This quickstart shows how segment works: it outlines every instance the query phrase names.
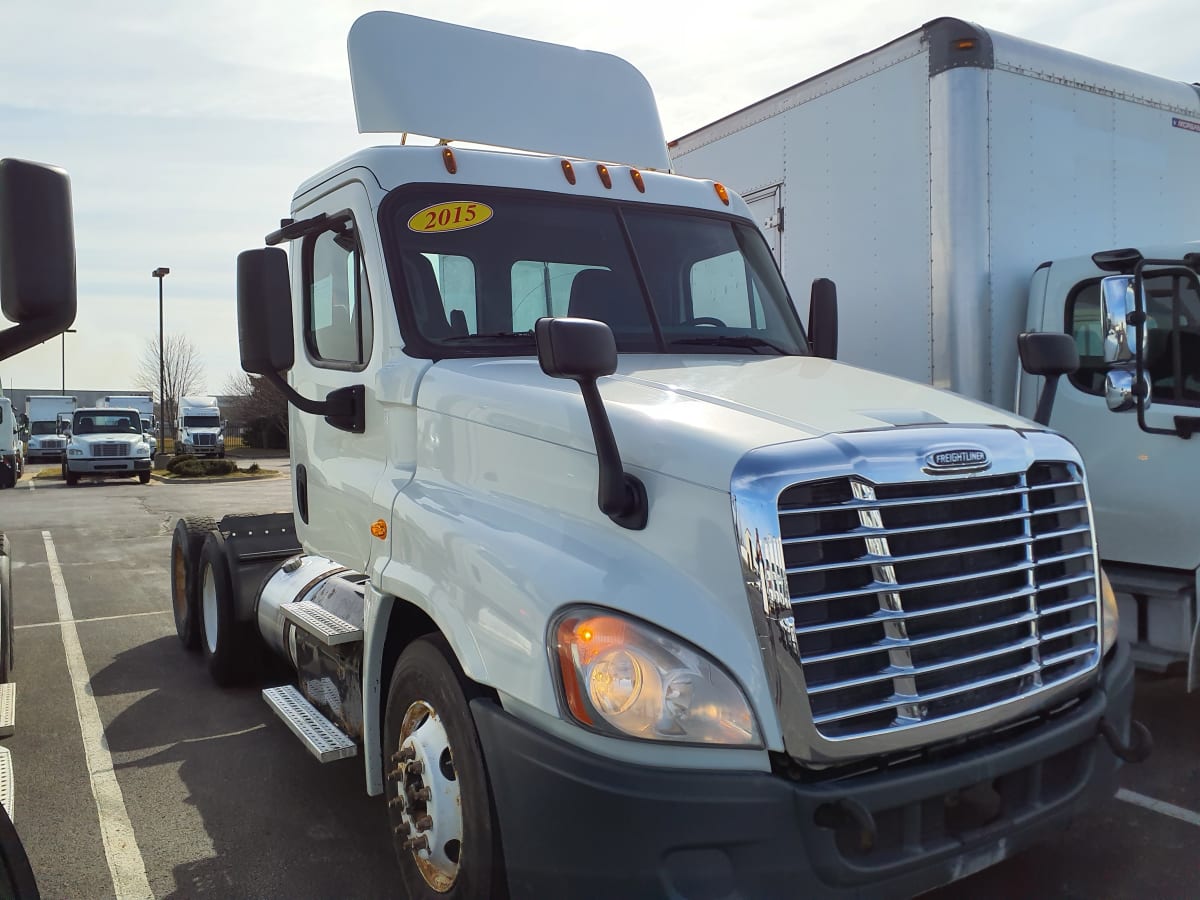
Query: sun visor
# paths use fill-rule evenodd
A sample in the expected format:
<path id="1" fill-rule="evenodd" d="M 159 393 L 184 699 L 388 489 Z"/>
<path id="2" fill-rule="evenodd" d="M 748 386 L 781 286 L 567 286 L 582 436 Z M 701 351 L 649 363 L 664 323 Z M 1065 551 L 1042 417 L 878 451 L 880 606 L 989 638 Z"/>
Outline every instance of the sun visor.
<path id="1" fill-rule="evenodd" d="M 348 54 L 359 133 L 405 133 L 666 170 L 671 166 L 653 92 L 644 76 L 632 64 L 615 56 L 464 27 L 399 13 L 373 12 L 361 16 L 350 29 Z"/>

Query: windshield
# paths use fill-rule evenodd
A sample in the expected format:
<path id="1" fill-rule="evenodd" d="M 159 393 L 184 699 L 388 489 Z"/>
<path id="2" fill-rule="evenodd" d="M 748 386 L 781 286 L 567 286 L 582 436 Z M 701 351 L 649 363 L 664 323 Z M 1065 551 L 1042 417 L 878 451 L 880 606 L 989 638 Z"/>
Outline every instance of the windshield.
<path id="1" fill-rule="evenodd" d="M 149 433 L 153 428 L 153 424 L 150 419 L 146 417 L 142 417 L 141 420 L 142 430 Z"/>
<path id="2" fill-rule="evenodd" d="M 141 434 L 140 418 L 136 412 L 131 410 L 112 410 L 107 412 L 91 411 L 84 411 L 76 413 L 73 419 L 72 433 L 77 436 L 92 434 Z"/>
<path id="3" fill-rule="evenodd" d="M 183 419 L 184 428 L 216 428 L 220 427 L 220 420 L 219 416 L 213 415 L 185 415 Z"/>
<path id="4" fill-rule="evenodd" d="M 575 316 L 608 322 L 621 352 L 808 354 L 807 343 L 769 250 L 755 226 L 742 220 L 675 209 L 483 189 L 442 187 L 395 193 L 383 209 L 393 274 L 408 353 L 432 357 L 533 354 L 533 324 L 542 316 Z M 451 229 L 457 220 L 482 219 L 481 224 Z"/>
<path id="5" fill-rule="evenodd" d="M 57 422 L 32 422 L 30 428 L 30 433 L 34 435 L 53 435 L 57 433 Z"/>

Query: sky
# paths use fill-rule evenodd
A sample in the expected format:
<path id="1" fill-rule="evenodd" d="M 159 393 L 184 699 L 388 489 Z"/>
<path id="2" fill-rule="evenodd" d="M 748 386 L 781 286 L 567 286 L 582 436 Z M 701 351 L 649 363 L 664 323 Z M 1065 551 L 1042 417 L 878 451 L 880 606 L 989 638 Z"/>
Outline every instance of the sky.
<path id="1" fill-rule="evenodd" d="M 198 350 L 210 393 L 221 393 L 239 368 L 235 314 L 235 258 L 241 250 L 256 247 L 287 213 L 295 187 L 308 176 L 361 147 L 390 142 L 386 135 L 357 135 L 345 51 L 345 38 L 356 16 L 379 7 L 622 56 L 642 70 L 655 90 L 666 136 L 672 139 L 943 16 L 962 17 L 985 27 L 1181 81 L 1200 82 L 1200 61 L 1191 41 L 1176 34 L 1193 16 L 1193 0 L 1161 0 L 1103 5 L 1079 0 L 972 0 L 965 2 L 846 0 L 834 4 L 771 0 L 673 2 L 612 0 L 604 5 L 522 0 L 382 4 L 349 0 L 193 0 L 189 3 L 71 0 L 0 0 L 0 154 L 62 165 L 71 173 L 75 206 L 79 311 L 73 333 L 0 363 L 0 387 L 59 389 L 64 346 L 67 389 L 118 391 L 133 388 L 142 349 L 158 332 L 158 287 L 150 272 L 161 265 L 172 269 L 164 284 L 165 331 L 188 334 Z"/>

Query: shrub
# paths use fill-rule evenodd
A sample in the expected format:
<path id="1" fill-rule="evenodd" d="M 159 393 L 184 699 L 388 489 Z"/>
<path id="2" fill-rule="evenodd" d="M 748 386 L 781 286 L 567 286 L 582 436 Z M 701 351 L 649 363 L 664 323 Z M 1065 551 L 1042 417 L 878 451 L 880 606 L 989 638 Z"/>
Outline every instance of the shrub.
<path id="1" fill-rule="evenodd" d="M 180 457 L 171 461 L 168 465 L 168 471 L 180 477 L 198 477 L 227 475 L 237 471 L 237 465 L 234 460 L 224 459 L 204 459 L 193 457 Z"/>
<path id="2" fill-rule="evenodd" d="M 255 462 L 250 465 L 246 470 L 249 474 L 257 474 L 260 470 L 259 464 Z"/>

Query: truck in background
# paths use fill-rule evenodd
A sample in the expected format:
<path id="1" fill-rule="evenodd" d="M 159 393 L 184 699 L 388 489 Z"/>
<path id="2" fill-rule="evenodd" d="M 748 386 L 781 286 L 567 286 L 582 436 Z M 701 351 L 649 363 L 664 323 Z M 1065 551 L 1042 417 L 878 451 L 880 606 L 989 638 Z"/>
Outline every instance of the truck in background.
<path id="1" fill-rule="evenodd" d="M 81 478 L 138 477 L 142 484 L 149 484 L 152 467 L 152 450 L 142 428 L 139 412 L 133 408 L 96 407 L 77 409 L 73 416 L 69 439 L 63 464 L 63 476 L 68 486 L 76 486 Z"/>
<path id="2" fill-rule="evenodd" d="M 1200 143 L 1200 89 L 952 20 L 939 20 L 671 142 L 674 167 L 683 174 L 720 179 L 744 194 L 787 279 L 794 284 L 826 276 L 837 282 L 844 315 L 855 325 L 842 333 L 840 358 L 1033 416 L 1041 379 L 1018 371 L 1017 335 L 1023 331 L 1073 334 L 1083 364 L 1058 391 L 1049 424 L 1077 444 L 1087 464 L 1101 557 L 1119 599 L 1121 627 L 1139 665 L 1157 670 L 1186 663 L 1190 688 L 1200 685 L 1200 533 L 1191 527 L 1195 478 L 1192 437 L 1200 417 L 1200 243 Z M 1121 348 L 1125 327 L 1141 330 L 1144 353 Z M 1143 401 L 1132 388 L 1139 365 L 1147 387 Z M 1123 315 L 1126 288 L 1136 280 L 1140 288 Z"/>
<path id="3" fill-rule="evenodd" d="M 102 408 L 129 408 L 136 409 L 139 413 L 144 440 L 150 445 L 152 457 L 157 451 L 157 418 L 154 412 L 155 403 L 152 397 L 148 395 L 113 395 L 100 398 L 96 406 Z"/>
<path id="4" fill-rule="evenodd" d="M 35 395 L 25 398 L 25 423 L 28 430 L 26 457 L 30 462 L 47 460 L 61 462 L 66 445 L 66 438 L 59 425 L 63 417 L 70 418 L 77 406 L 77 397 L 61 395 Z"/>
<path id="5" fill-rule="evenodd" d="M 808 337 L 746 204 L 721 184 L 671 174 L 653 94 L 640 73 L 622 59 L 390 13 L 369 13 L 354 24 L 348 47 L 359 130 L 425 134 L 444 142 L 363 149 L 300 185 L 283 225 L 238 259 L 238 315 L 242 368 L 268 379 L 289 398 L 294 514 L 227 515 L 218 523 L 179 519 L 172 539 L 170 588 L 178 635 L 223 686 L 239 682 L 266 652 L 280 655 L 296 676 L 263 696 L 321 762 L 362 754 L 367 793 L 383 795 L 403 892 L 411 897 L 908 896 L 999 861 L 1114 791 L 1120 762 L 1144 757 L 1146 732 L 1131 722 L 1132 664 L 1099 570 L 1082 461 L 1063 437 L 989 405 L 824 359 L 836 344 L 836 312 L 827 292 L 814 300 Z M 445 72 L 411 91 L 412 72 Z M 532 152 L 450 146 L 450 139 Z"/>
<path id="6" fill-rule="evenodd" d="M 216 456 L 224 459 L 225 451 L 224 423 L 216 398 L 209 396 L 179 398 L 175 428 L 175 451 L 177 455 Z"/>
<path id="7" fill-rule="evenodd" d="M 21 429 L 10 399 L 0 395 L 0 488 L 13 488 L 23 472 L 24 458 Z"/>

